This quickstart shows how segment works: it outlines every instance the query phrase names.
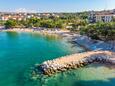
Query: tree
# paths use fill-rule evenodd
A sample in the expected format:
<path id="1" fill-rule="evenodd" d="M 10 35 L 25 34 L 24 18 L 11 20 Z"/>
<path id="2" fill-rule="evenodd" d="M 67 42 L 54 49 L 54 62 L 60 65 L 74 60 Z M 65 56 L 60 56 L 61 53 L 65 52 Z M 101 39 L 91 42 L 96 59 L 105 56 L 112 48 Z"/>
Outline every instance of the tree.
<path id="1" fill-rule="evenodd" d="M 7 20 L 4 25 L 5 25 L 5 27 L 6 29 L 13 28 L 17 26 L 17 24 L 15 20 Z"/>

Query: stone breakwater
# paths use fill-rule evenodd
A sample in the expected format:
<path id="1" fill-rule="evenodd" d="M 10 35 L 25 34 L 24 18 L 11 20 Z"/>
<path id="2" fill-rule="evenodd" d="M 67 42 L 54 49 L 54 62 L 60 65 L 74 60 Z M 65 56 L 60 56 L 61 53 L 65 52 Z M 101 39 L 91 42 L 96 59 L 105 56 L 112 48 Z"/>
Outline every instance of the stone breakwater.
<path id="1" fill-rule="evenodd" d="M 41 70 L 42 73 L 46 75 L 51 75 L 56 73 L 59 72 L 65 71 L 70 69 L 74 69 L 85 66 L 86 65 L 93 63 L 109 63 L 113 65 L 115 65 L 115 52 L 105 51 L 90 51 L 92 52 L 88 52 L 76 54 L 66 56 L 56 59 L 43 62 L 41 65 L 37 65 L 37 66 L 36 68 L 40 70 Z"/>

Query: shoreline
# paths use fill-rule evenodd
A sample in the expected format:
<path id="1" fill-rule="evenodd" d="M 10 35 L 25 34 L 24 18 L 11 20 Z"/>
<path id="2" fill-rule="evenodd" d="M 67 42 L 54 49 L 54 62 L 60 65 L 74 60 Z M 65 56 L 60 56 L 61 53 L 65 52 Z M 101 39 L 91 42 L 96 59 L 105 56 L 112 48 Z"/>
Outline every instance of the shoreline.
<path id="1" fill-rule="evenodd" d="M 115 41 L 110 41 L 106 42 L 99 40 L 94 40 L 86 36 L 83 36 L 78 34 L 76 37 L 74 37 L 72 41 L 80 45 L 85 47 L 91 51 L 99 51 L 101 50 L 106 51 L 104 50 L 115 52 Z"/>
<path id="2" fill-rule="evenodd" d="M 38 33 L 42 34 L 40 33 L 47 34 L 53 34 L 58 35 L 64 38 L 64 37 L 67 38 L 68 42 L 75 44 L 78 44 L 79 46 L 84 48 L 85 50 L 92 51 L 105 50 L 115 52 L 115 41 L 110 41 L 106 42 L 98 40 L 93 40 L 90 38 L 86 36 L 75 33 L 73 33 L 68 30 L 54 30 L 56 31 L 48 30 L 41 30 L 37 29 L 25 28 L 15 28 L 13 29 L 0 29 L 0 31 L 9 31 L 24 32 L 30 32 L 35 33 L 33 32 Z"/>
<path id="3" fill-rule="evenodd" d="M 54 30 L 56 31 L 48 30 L 39 30 L 28 28 L 15 28 L 11 29 L 0 29 L 0 31 L 10 31 L 14 32 L 12 31 L 21 32 L 35 32 L 42 33 L 55 34 L 68 33 L 70 31 L 66 30 Z"/>
<path id="4" fill-rule="evenodd" d="M 12 29 L 0 29 L 0 31 L 9 31 L 24 32 L 38 33 L 42 34 L 40 33 L 47 34 L 53 34 L 58 35 L 64 38 L 64 37 L 67 38 L 68 42 L 75 44 L 77 44 L 81 47 L 82 47 L 87 51 L 92 51 L 105 50 L 115 52 L 115 45 L 115 41 L 110 41 L 106 42 L 98 40 L 93 40 L 90 38 L 86 36 L 75 33 L 73 33 L 68 30 L 54 30 L 56 31 L 52 30 L 54 31 L 50 30 L 41 30 L 37 29 L 25 28 L 16 28 Z M 112 44 L 113 42 L 114 44 Z"/>
<path id="5" fill-rule="evenodd" d="M 68 30 L 59 30 L 55 31 L 47 30 L 38 30 L 27 28 L 21 28 L 23 29 L 19 28 L 15 28 L 13 29 L 1 29 L 0 31 L 3 32 L 1 31 L 5 32 L 3 31 L 8 32 L 6 31 L 11 32 L 28 32 L 32 33 L 45 34 L 57 35 L 63 38 L 66 38 L 68 42 L 72 43 L 73 45 L 72 40 L 73 42 L 72 38 L 77 36 L 76 35 L 75 33 L 72 33 Z M 86 46 L 81 45 L 78 43 L 77 43 L 82 49 L 83 47 L 85 51 L 89 51 L 91 50 L 85 47 Z"/>

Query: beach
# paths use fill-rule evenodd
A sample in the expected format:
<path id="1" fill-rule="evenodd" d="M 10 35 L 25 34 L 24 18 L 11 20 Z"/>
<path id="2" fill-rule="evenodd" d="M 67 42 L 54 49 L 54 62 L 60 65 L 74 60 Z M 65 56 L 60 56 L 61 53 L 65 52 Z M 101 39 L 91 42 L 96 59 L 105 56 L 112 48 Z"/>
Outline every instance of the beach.
<path id="1" fill-rule="evenodd" d="M 23 32 L 35 32 L 42 33 L 55 34 L 67 33 L 71 31 L 68 30 L 52 30 L 54 31 L 50 30 L 42 30 L 36 29 L 32 28 L 34 29 L 30 28 L 14 28 L 12 29 L 0 29 L 0 31 L 10 31 Z"/>
<path id="2" fill-rule="evenodd" d="M 69 30 L 46 30 L 48 29 L 44 30 L 46 29 L 42 30 L 38 29 L 24 28 L 14 28 L 12 29 L 1 29 L 0 31 L 10 31 L 23 32 L 27 32 L 38 33 L 43 34 L 41 33 L 46 34 L 56 34 L 63 37 L 68 39 L 69 42 L 73 43 L 77 44 L 76 43 L 82 47 L 83 47 L 87 50 L 93 51 L 98 50 L 106 50 L 115 52 L 115 41 L 106 41 L 106 42 L 99 40 L 94 40 L 90 38 L 87 36 L 82 35 L 70 32 Z"/>

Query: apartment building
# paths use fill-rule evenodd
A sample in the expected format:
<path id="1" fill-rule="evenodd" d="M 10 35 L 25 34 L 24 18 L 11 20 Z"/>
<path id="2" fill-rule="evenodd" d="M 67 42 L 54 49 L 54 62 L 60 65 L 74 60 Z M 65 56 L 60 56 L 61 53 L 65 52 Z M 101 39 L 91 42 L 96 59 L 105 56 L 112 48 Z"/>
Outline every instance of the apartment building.
<path id="1" fill-rule="evenodd" d="M 90 23 L 101 22 L 111 22 L 115 16 L 115 11 L 114 10 L 112 11 L 103 11 L 97 12 L 91 11 L 89 14 L 89 21 Z"/>
<path id="2" fill-rule="evenodd" d="M 114 16 L 113 14 L 99 14 L 95 15 L 97 17 L 95 18 L 96 20 L 94 21 L 99 22 L 111 22 Z"/>

